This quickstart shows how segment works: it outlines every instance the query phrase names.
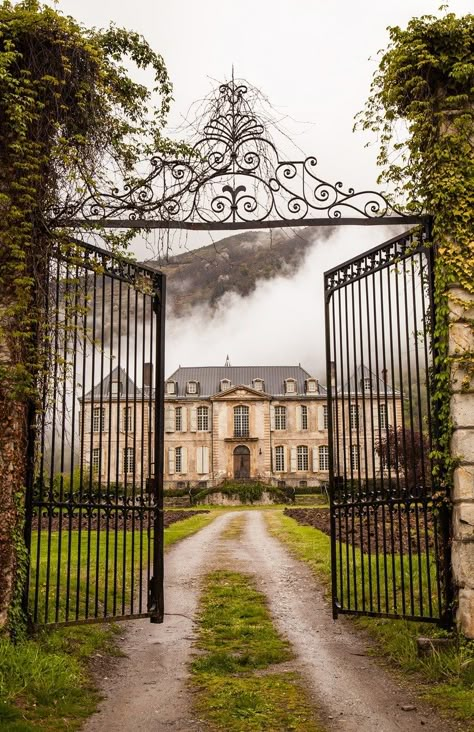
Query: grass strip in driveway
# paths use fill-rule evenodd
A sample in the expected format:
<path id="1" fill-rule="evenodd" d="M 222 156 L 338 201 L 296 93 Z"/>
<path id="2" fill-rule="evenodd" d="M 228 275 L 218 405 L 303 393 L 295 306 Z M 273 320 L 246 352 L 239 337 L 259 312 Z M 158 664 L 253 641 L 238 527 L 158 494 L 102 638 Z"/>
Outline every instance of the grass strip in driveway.
<path id="1" fill-rule="evenodd" d="M 279 668 L 279 664 L 292 660 L 292 653 L 288 642 L 279 636 L 271 620 L 264 595 L 256 590 L 251 576 L 226 570 L 218 570 L 206 576 L 201 602 L 197 647 L 199 654 L 192 663 L 192 683 L 196 690 L 195 701 L 197 713 L 210 724 L 212 729 L 228 732 L 318 732 L 319 728 L 297 673 Z"/>
<path id="2" fill-rule="evenodd" d="M 88 716 L 94 712 L 100 698 L 92 678 L 93 663 L 109 656 L 119 656 L 118 637 L 123 632 L 120 624 L 98 624 L 41 630 L 30 639 L 13 644 L 6 638 L 0 638 L 0 729 L 4 732 L 19 732 L 77 730 Z M 200 514 L 176 523 L 165 529 L 165 548 L 169 547 L 176 542 L 193 534 L 210 523 L 219 514 L 212 512 L 208 514 Z"/>
<path id="3" fill-rule="evenodd" d="M 450 636 L 446 632 L 430 624 L 399 620 L 351 617 L 350 621 L 367 631 L 377 644 L 377 654 L 389 659 L 396 668 L 400 669 L 416 693 L 439 709 L 441 713 L 462 723 L 464 732 L 474 729 L 474 643 L 462 639 L 451 649 L 422 658 L 418 657 L 416 639 L 420 637 L 437 637 Z M 326 534 L 310 526 L 298 524 L 293 518 L 283 515 L 282 511 L 275 511 L 264 515 L 270 532 L 285 544 L 295 557 L 307 563 L 326 588 L 329 596 L 331 578 L 330 539 Z"/>

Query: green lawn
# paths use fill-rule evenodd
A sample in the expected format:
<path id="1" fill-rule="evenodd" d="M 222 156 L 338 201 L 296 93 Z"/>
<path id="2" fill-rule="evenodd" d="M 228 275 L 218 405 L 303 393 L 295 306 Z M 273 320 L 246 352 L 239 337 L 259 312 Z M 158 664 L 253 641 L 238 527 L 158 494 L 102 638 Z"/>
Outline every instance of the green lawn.
<path id="1" fill-rule="evenodd" d="M 96 708 L 99 698 L 91 679 L 89 668 L 90 659 L 99 654 L 103 656 L 119 654 L 116 636 L 122 632 L 120 624 L 99 624 L 40 630 L 30 639 L 14 644 L 4 638 L 0 638 L 0 729 L 4 732 L 20 732 L 76 730 Z M 165 547 L 169 546 L 201 529 L 215 518 L 216 512 L 211 512 L 180 521 L 165 530 Z M 113 604 L 112 596 L 113 586 L 109 575 L 107 595 L 104 588 L 105 570 L 99 573 L 99 597 L 108 597 L 108 602 Z M 130 547 L 130 537 L 128 531 L 126 537 L 117 537 L 117 548 L 118 566 L 123 569 L 120 558 L 124 547 Z M 40 576 L 43 582 L 46 572 L 46 554 L 41 554 Z M 70 538 L 77 567 L 78 549 L 78 540 L 76 535 Z M 60 577 L 67 576 L 67 560 L 62 557 Z M 63 591 L 60 595 L 61 618 L 65 613 L 66 603 Z M 99 556 L 105 556 L 106 547 L 102 536 L 99 543 Z M 91 535 L 91 545 L 97 550 L 97 538 Z M 80 603 L 84 598 L 84 586 L 80 585 Z M 52 546 L 57 549 L 57 536 L 52 538 Z M 57 563 L 50 566 L 50 573 L 57 570 Z M 114 546 L 109 546 L 109 555 L 113 556 Z M 126 556 L 126 567 L 132 561 Z M 44 592 L 40 601 L 44 603 L 46 596 Z M 139 571 L 140 564 L 135 561 L 135 567 Z M 78 574 L 70 574 L 77 581 Z M 73 589 L 74 601 L 78 597 Z M 132 585 L 126 585 L 130 592 Z M 50 603 L 54 600 L 51 593 Z M 135 580 L 136 588 L 140 584 Z"/>
<path id="2" fill-rule="evenodd" d="M 456 647 L 425 658 L 418 658 L 416 641 L 418 637 L 431 637 L 450 635 L 432 624 L 398 620 L 371 618 L 357 618 L 354 622 L 365 629 L 377 641 L 378 653 L 389 660 L 397 667 L 410 676 L 410 684 L 416 684 L 416 691 L 447 715 L 463 722 L 465 731 L 474 729 L 474 643 L 459 639 Z M 297 558 L 307 563 L 326 587 L 328 599 L 330 594 L 331 571 L 330 540 L 327 535 L 309 526 L 301 525 L 283 514 L 281 510 L 265 515 L 270 531 L 285 544 Z M 361 594 L 361 555 L 357 551 L 354 556 L 359 568 L 357 575 L 358 590 Z M 413 588 L 418 586 L 415 566 Z M 396 563 L 395 568 L 400 573 L 400 565 Z M 371 569 L 375 573 L 375 564 Z M 401 582 L 399 573 L 397 581 Z"/>

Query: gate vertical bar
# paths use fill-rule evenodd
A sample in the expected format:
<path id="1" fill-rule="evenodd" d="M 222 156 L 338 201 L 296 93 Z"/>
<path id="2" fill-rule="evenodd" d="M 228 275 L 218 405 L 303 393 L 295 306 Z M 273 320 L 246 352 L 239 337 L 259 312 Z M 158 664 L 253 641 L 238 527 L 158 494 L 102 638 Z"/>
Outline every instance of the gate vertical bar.
<path id="1" fill-rule="evenodd" d="M 334 378 L 333 369 L 333 363 L 331 359 L 331 320 L 330 315 L 331 299 L 331 295 L 327 294 L 327 279 L 325 275 L 325 331 L 326 353 L 326 373 L 327 395 L 328 444 L 329 460 L 329 494 L 330 506 L 332 506 L 334 501 L 334 463 L 335 457 L 334 453 L 333 400 L 333 382 Z M 337 594 L 336 549 L 336 529 L 334 511 L 330 510 L 331 552 L 332 601 L 332 610 L 333 618 L 337 620 L 338 614 Z"/>
<path id="2" fill-rule="evenodd" d="M 157 275 L 154 282 L 155 290 L 153 303 L 159 335 L 156 339 L 155 348 L 155 407 L 154 452 L 154 496 L 155 504 L 154 527 L 153 556 L 153 579 L 151 583 L 151 613 L 150 622 L 155 623 L 162 623 L 164 616 L 164 563 L 163 559 L 164 543 L 163 486 L 164 456 L 164 392 L 165 370 L 165 323 L 166 301 L 166 279 L 164 275 Z"/>

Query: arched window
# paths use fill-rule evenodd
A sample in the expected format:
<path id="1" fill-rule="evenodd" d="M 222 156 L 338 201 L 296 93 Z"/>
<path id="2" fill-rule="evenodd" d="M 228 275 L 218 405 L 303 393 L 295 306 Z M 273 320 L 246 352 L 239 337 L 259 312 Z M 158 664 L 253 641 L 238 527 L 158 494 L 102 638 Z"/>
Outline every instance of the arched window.
<path id="1" fill-rule="evenodd" d="M 248 437 L 249 433 L 249 407 L 245 406 L 238 406 L 234 408 L 234 437 Z"/>

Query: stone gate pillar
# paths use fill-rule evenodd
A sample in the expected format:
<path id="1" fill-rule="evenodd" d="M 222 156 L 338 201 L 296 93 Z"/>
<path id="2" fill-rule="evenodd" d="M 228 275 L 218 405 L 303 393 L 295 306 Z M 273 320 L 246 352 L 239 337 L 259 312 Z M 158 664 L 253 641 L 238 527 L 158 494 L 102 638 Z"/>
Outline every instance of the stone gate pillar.
<path id="1" fill-rule="evenodd" d="M 455 594 L 458 603 L 456 617 L 458 628 L 468 638 L 474 639 L 474 377 L 462 364 L 462 356 L 470 360 L 472 369 L 474 349 L 474 296 L 458 286 L 452 286 L 449 291 L 449 354 L 455 359 L 451 368 L 451 415 L 454 429 L 451 444 L 451 454 L 459 459 L 459 463 L 454 472 L 452 534 L 452 563 Z"/>

